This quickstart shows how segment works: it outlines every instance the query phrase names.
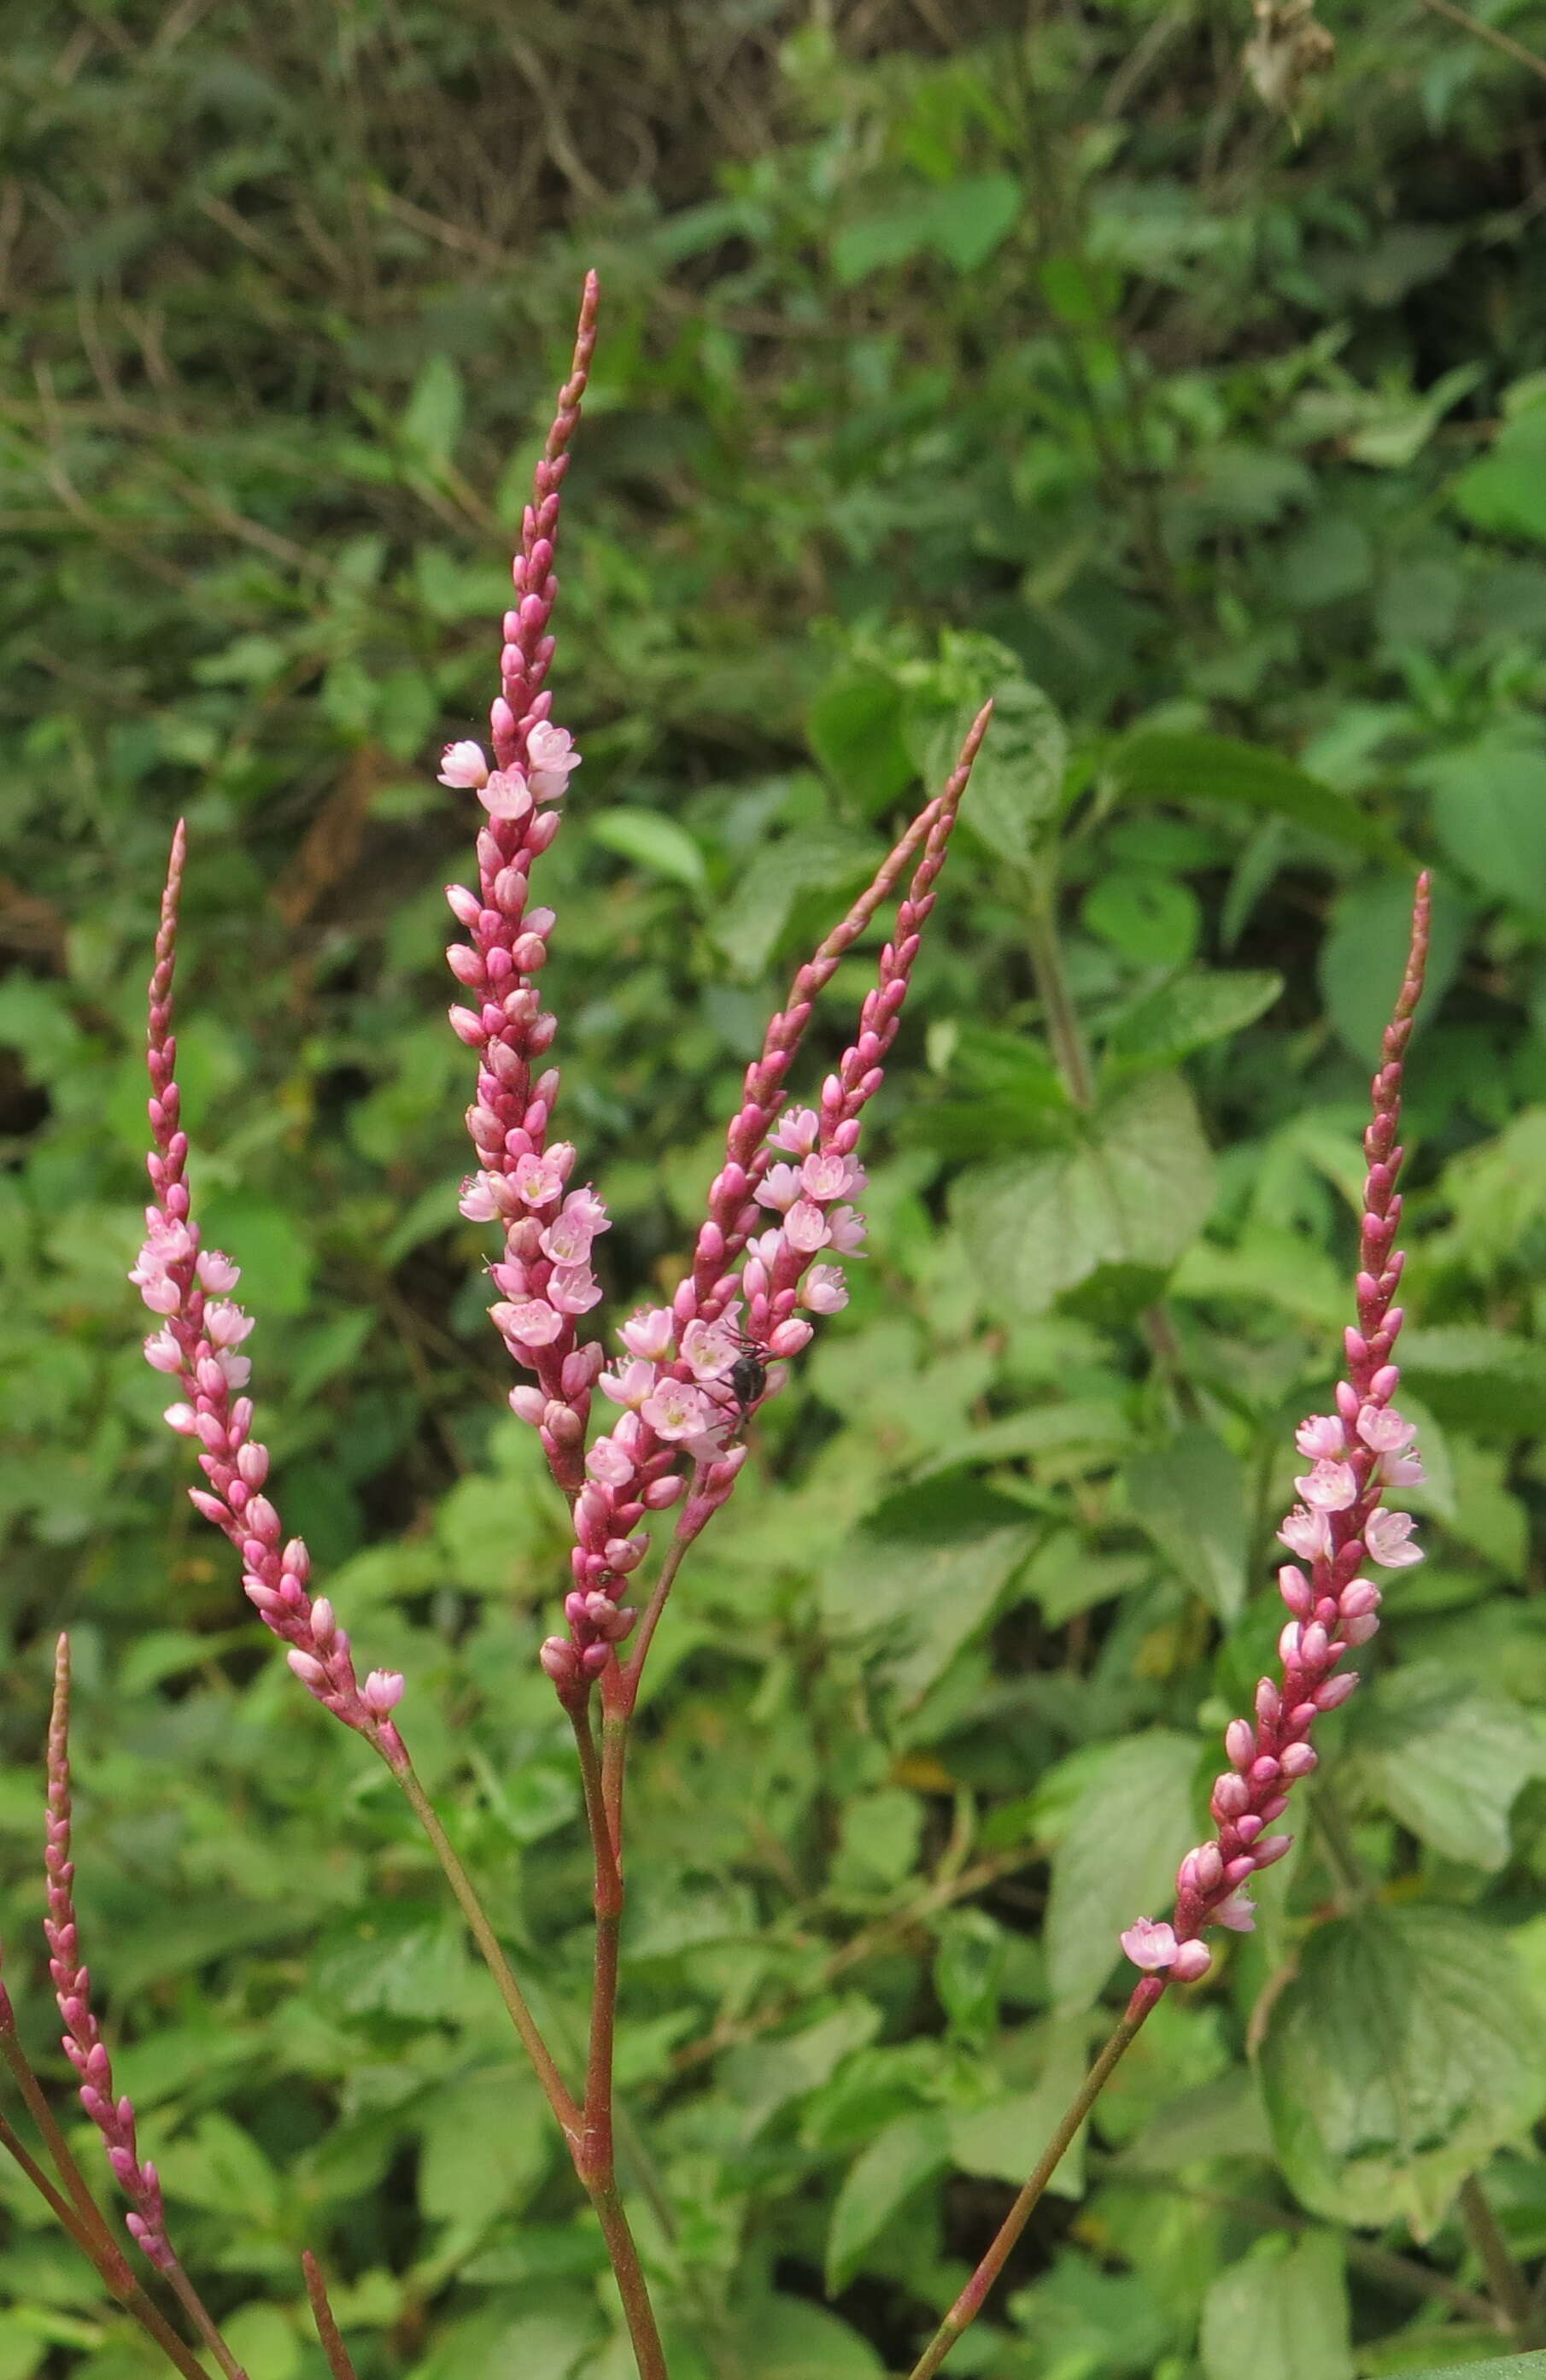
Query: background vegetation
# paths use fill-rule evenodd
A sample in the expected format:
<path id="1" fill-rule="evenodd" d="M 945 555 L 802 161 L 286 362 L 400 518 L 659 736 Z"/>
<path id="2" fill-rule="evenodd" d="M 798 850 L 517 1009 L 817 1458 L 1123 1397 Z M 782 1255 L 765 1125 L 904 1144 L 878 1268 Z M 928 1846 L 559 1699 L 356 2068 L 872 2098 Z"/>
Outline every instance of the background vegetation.
<path id="1" fill-rule="evenodd" d="M 305 1529 L 359 1645 L 411 1676 L 411 1734 L 561 2037 L 583 2005 L 586 1877 L 567 1730 L 533 1661 L 552 1619 L 563 1534 L 483 1315 L 485 1237 L 454 1211 L 467 1058 L 445 1028 L 441 883 L 465 869 L 466 798 L 434 784 L 432 753 L 487 703 L 506 546 L 566 352 L 582 263 L 605 284 L 603 340 L 570 483 L 558 715 L 586 756 L 547 894 L 569 1130 L 619 1227 L 604 1248 L 619 1299 L 670 1281 L 741 1068 L 791 964 L 864 876 L 946 723 L 984 685 L 1005 697 L 880 1115 L 874 1251 L 850 1311 L 759 1427 L 756 1466 L 691 1571 L 658 1648 L 639 1791 L 623 2036 L 633 2182 L 684 2380 L 861 2380 L 903 2366 L 988 2236 L 1102 2022 L 1117 1933 L 1198 1833 L 1222 1724 L 1276 1634 L 1272 1530 L 1290 1493 L 1292 1423 L 1325 1399 L 1346 1307 L 1358 1130 L 1416 860 L 1440 870 L 1440 934 L 1414 1072 L 1410 1409 L 1419 1414 L 1431 1560 L 1395 1577 L 1368 1692 L 1329 1730 L 1288 1872 L 1270 1881 L 1261 1930 L 1159 2011 L 956 2362 L 992 2380 L 1372 2376 L 1498 2351 L 1476 2189 L 1528 2271 L 1546 2253 L 1546 88 L 1540 68 L 1408 0 L 1332 0 L 1330 71 L 1262 104 L 1237 0 L 40 0 L 11 11 L 0 193 L 7 305 L 0 395 L 0 1918 L 23 2022 L 48 2058 L 38 1758 L 52 1632 L 74 1631 L 86 1943 L 187 2259 L 261 2380 L 322 2370 L 299 2304 L 297 2248 L 326 2258 L 364 2380 L 617 2380 L 623 2369 L 589 2216 L 384 1774 L 328 1726 L 246 1622 L 225 1550 L 198 1530 L 124 1277 L 139 1233 L 143 980 L 170 826 L 191 820 L 183 1069 L 205 1214 L 261 1327 L 252 1342 L 290 1525 Z M 0 2380 L 144 2369 L 8 2169 L 0 2175 Z M 1546 48 L 1541 0 L 1496 0 L 1491 17 Z M 823 1031 L 839 1048 L 864 965 L 836 986 Z"/>

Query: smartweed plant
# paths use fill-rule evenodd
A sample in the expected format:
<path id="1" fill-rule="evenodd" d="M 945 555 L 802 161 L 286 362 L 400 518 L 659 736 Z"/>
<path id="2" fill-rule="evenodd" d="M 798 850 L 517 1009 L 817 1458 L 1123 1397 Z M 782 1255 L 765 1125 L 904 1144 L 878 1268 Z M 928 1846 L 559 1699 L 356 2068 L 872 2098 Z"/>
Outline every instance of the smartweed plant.
<path id="1" fill-rule="evenodd" d="M 556 917 L 540 901 L 539 861 L 560 830 L 581 755 L 551 714 L 556 554 L 562 492 L 596 336 L 598 288 L 587 281 L 573 360 L 525 513 L 486 747 L 467 740 L 448 747 L 439 774 L 478 814 L 475 880 L 446 893 L 462 935 L 446 954 L 461 993 L 449 1022 L 477 1067 L 467 1123 L 475 1153 L 460 1211 L 495 1234 L 490 1318 L 517 1371 L 510 1409 L 534 1431 L 572 1518 L 571 1575 L 539 1658 L 573 1731 L 594 1864 L 594 1976 L 584 2072 L 567 2072 L 539 2027 L 491 1916 L 414 1768 L 404 1676 L 357 1660 L 301 1538 L 286 1535 L 257 1421 L 237 1261 L 202 1241 L 189 1179 L 172 1017 L 179 894 L 187 856 L 183 827 L 174 838 L 149 997 L 151 1206 L 133 1280 L 157 1323 L 144 1352 L 175 1392 L 164 1417 L 197 1456 L 193 1505 L 236 1551 L 244 1591 L 307 1692 L 380 1758 L 425 1832 L 537 2077 L 605 2239 L 640 2380 L 665 2380 L 668 2366 L 643 2265 L 619 2187 L 614 2140 L 613 2051 L 627 1884 L 626 1797 L 633 1728 L 649 1653 L 687 1554 L 733 1490 L 747 1456 L 746 1425 L 847 1295 L 843 1265 L 864 1256 L 864 1114 L 880 1086 L 991 704 L 973 720 L 948 781 L 913 820 L 859 899 L 797 973 L 748 1073 L 686 1270 L 669 1303 L 633 1313 L 608 1345 L 586 1332 L 602 1293 L 590 1259 L 609 1209 L 559 1123 L 558 1018 L 542 1006 L 541 978 Z M 1355 1309 L 1335 1412 L 1301 1425 L 1301 1501 L 1285 1520 L 1279 1667 L 1226 1733 L 1226 1766 L 1212 1791 L 1215 1834 L 1181 1859 L 1170 1918 L 1137 1917 L 1120 1940 L 1141 1974 L 1124 2015 L 911 2380 L 928 2380 L 973 2318 L 1105 2082 L 1167 1988 L 1207 1973 L 1213 1927 L 1251 1928 L 1250 1881 L 1289 1848 L 1281 1822 L 1295 1782 L 1315 1768 L 1314 1728 L 1359 1682 L 1346 1658 L 1376 1632 L 1382 1594 L 1371 1572 L 1417 1561 L 1411 1521 L 1387 1500 L 1421 1476 L 1411 1429 L 1395 1410 L 1402 1068 L 1428 950 L 1429 890 L 1419 882 L 1409 960 L 1373 1087 Z M 155 2166 L 140 2155 L 132 2099 L 119 2094 L 94 2009 L 72 1892 L 68 1642 L 60 1638 L 48 1745 L 47 1937 L 53 1980 L 83 2107 L 100 2133 L 142 2273 L 119 2243 L 21 2047 L 10 2002 L 0 1990 L 0 2045 L 54 2177 L 6 2119 L 0 2142 L 167 2362 L 196 2380 L 209 2357 L 232 2380 L 242 2369 L 175 2252 Z M 816 1000 L 867 928 L 899 891 L 891 930 L 840 1063 L 801 1105 L 794 1077 Z M 305 2274 L 324 2354 L 338 2380 L 354 2371 L 313 2258 Z"/>

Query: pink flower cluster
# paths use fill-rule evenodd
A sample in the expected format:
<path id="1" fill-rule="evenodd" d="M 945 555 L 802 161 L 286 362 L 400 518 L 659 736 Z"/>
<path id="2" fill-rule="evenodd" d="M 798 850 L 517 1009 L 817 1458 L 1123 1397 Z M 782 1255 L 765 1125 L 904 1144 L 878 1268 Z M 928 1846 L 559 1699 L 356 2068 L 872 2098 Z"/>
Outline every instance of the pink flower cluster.
<path id="1" fill-rule="evenodd" d="M 144 1343 L 149 1364 L 175 1381 L 182 1394 L 164 1413 L 171 1428 L 197 1442 L 208 1488 L 188 1490 L 195 1507 L 236 1545 L 242 1559 L 244 1590 L 264 1621 L 286 1645 L 289 1666 L 316 1699 L 368 1739 L 395 1768 L 406 1766 L 407 1754 L 391 1715 L 405 1690 L 400 1673 L 373 1670 L 361 1687 L 355 1673 L 347 1633 L 336 1624 L 328 1598 L 308 1596 L 309 1555 L 301 1538 L 284 1541 L 279 1514 L 264 1490 L 271 1458 L 252 1434 L 253 1405 L 244 1394 L 252 1366 L 240 1349 L 254 1326 L 228 1293 L 239 1280 L 239 1269 L 222 1252 L 201 1248 L 186 1178 L 187 1138 L 181 1126 L 172 1011 L 177 908 L 187 844 L 181 824 L 174 841 L 150 993 L 148 1062 L 151 1087 L 149 1113 L 154 1145 L 147 1161 L 154 1199 L 146 1211 L 147 1236 L 129 1277 L 162 1326 Z"/>
<path id="2" fill-rule="evenodd" d="M 90 1973 L 80 1960 L 79 1931 L 73 1901 L 74 1867 L 71 1859 L 71 1802 L 67 1741 L 69 1676 L 67 1638 L 61 1636 L 56 1650 L 54 1701 L 48 1741 L 48 1815 L 45 1853 L 47 1904 L 44 1930 L 50 1952 L 50 1973 L 66 2031 L 62 2045 L 79 2079 L 79 2097 L 86 2113 L 103 2135 L 113 2173 L 133 2205 L 126 2226 L 147 2257 L 164 2272 L 172 2270 L 176 2261 L 168 2239 L 162 2191 L 155 2164 L 139 2157 L 134 2105 L 127 2096 L 114 2097 L 111 2060 L 91 2006 Z"/>
<path id="3" fill-rule="evenodd" d="M 1298 1427 L 1295 1443 L 1310 1467 L 1295 1480 L 1300 1498 L 1278 1535 L 1298 1560 L 1279 1570 L 1279 1589 L 1290 1615 L 1279 1636 L 1280 1678 L 1259 1681 L 1253 1719 L 1234 1718 L 1225 1735 L 1229 1767 L 1215 1780 L 1211 1801 L 1216 1836 L 1185 1855 L 1177 1875 L 1177 1904 L 1171 1923 L 1141 1919 L 1119 1937 L 1129 1959 L 1149 1973 L 1190 1982 L 1208 1972 L 1212 1954 L 1201 1936 L 1214 1923 L 1246 1931 L 1255 1925 L 1248 1881 L 1290 1849 L 1291 1836 L 1266 1831 L 1286 1811 L 1291 1786 L 1319 1765 L 1310 1736 L 1317 1718 L 1344 1703 L 1358 1686 L 1358 1674 L 1337 1665 L 1378 1631 L 1382 1591 L 1366 1568 L 1401 1569 L 1422 1560 L 1410 1514 L 1386 1507 L 1385 1493 L 1422 1482 L 1413 1427 L 1393 1407 L 1400 1373 L 1390 1358 L 1404 1318 L 1394 1303 L 1405 1259 L 1394 1245 L 1403 1204 L 1395 1187 L 1404 1152 L 1397 1143 L 1404 1056 L 1422 982 L 1430 932 L 1430 884 L 1426 873 L 1419 880 L 1407 966 L 1373 1085 L 1356 1300 L 1359 1320 L 1345 1338 L 1348 1377 L 1336 1387 L 1335 1415 L 1310 1416 Z"/>

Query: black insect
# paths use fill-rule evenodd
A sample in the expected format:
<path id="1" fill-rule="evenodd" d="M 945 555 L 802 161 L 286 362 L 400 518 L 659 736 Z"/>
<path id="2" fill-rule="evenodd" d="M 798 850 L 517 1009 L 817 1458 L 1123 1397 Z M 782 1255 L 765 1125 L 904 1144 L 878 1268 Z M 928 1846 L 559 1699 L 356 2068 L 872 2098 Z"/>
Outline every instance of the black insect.
<path id="1" fill-rule="evenodd" d="M 764 1352 L 757 1343 L 743 1333 L 734 1333 L 739 1351 L 722 1383 L 734 1402 L 735 1420 L 732 1435 L 737 1437 L 767 1390 L 767 1366 Z"/>

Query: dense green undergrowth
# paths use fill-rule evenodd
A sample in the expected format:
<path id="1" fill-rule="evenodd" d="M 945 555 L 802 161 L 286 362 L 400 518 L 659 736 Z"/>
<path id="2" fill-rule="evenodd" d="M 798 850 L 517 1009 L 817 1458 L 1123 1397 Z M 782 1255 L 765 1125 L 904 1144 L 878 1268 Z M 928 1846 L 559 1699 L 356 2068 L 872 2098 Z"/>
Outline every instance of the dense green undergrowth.
<path id="1" fill-rule="evenodd" d="M 852 1304 L 757 1428 L 756 1464 L 703 1545 L 656 1654 L 641 1755 L 621 2069 L 637 2141 L 627 2169 L 682 2380 L 854 2380 L 904 2368 L 995 2226 L 1098 2034 L 1117 1933 L 1196 1839 L 1216 1743 L 1277 1626 L 1272 1556 L 1295 1422 L 1325 1401 L 1346 1311 L 1366 1076 L 1419 861 L 1438 872 L 1434 969 L 1410 1081 L 1409 1397 L 1431 1478 L 1428 1560 L 1395 1576 L 1367 1691 L 1331 1729 L 1299 1843 L 1236 1943 L 1196 1991 L 1172 1996 L 1133 2054 L 954 2368 L 995 2380 L 1379 2376 L 1499 2351 L 1460 2184 L 1479 2179 L 1527 2271 L 1546 2256 L 1546 107 L 1539 77 L 1437 15 L 1337 6 L 1335 67 L 1296 101 L 1297 128 L 1264 111 L 1242 73 L 1240 12 L 1159 6 L 37 6 L 17 29 L 3 73 L 10 312 L 0 396 L 0 1914 L 10 1985 L 47 2060 L 38 1764 L 54 1631 L 73 1631 L 86 1947 L 186 2259 L 223 2313 L 255 2380 L 307 2380 L 297 2250 L 327 2261 L 363 2380 L 620 2380 L 602 2259 L 537 2094 L 386 1782 L 247 1623 L 224 1550 L 198 1532 L 124 1277 L 139 1236 L 141 987 L 172 822 L 191 837 L 181 1064 L 208 1234 L 244 1264 L 251 1347 L 289 1524 L 370 1660 L 405 1669 L 413 1738 L 560 2041 L 579 2039 L 586 1997 L 586 1876 L 568 1732 L 533 1658 L 563 1575 L 563 1516 L 503 1404 L 504 1358 L 483 1318 L 485 1233 L 461 1222 L 467 1056 L 446 1029 L 441 884 L 463 874 L 467 798 L 433 783 L 432 753 L 475 731 L 491 683 L 510 538 L 567 341 L 582 265 L 604 282 L 602 344 L 566 499 L 557 715 L 586 759 L 544 896 L 567 1125 L 619 1226 L 604 1244 L 621 1303 L 670 1281 L 688 1246 L 740 1073 L 790 969 L 865 877 L 965 705 L 1000 695 L 999 721 L 943 890 L 879 1119 L 872 1247 Z M 0 2174 L 0 2380 L 146 2368 L 8 2169 Z M 831 990 L 809 1059 L 813 1085 L 864 987 L 856 956 Z M 1514 39 L 1546 44 L 1537 4 L 1494 12 Z"/>

